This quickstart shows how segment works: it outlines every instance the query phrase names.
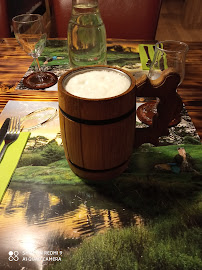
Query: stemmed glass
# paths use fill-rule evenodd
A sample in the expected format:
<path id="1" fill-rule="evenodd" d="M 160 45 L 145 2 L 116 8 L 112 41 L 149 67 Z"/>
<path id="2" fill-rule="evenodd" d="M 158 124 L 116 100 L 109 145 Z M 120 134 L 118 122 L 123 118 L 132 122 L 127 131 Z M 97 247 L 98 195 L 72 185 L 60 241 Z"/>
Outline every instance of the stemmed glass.
<path id="1" fill-rule="evenodd" d="M 45 72 L 41 71 L 41 70 L 38 58 L 41 54 L 45 46 L 47 36 L 44 30 L 43 19 L 42 15 L 36 14 L 24 14 L 16 16 L 12 19 L 12 21 L 15 36 L 18 42 L 27 54 L 33 57 L 35 61 L 35 72 L 31 74 L 23 79 L 23 84 L 27 87 L 33 89 L 43 89 L 49 87 L 53 85 L 57 82 L 57 76 L 50 72 Z"/>
<path id="2" fill-rule="evenodd" d="M 155 80 L 159 78 L 163 71 L 169 68 L 172 68 L 172 70 L 180 75 L 180 81 L 178 87 L 182 82 L 184 78 L 185 74 L 185 64 L 186 54 L 188 50 L 188 44 L 178 41 L 169 40 L 167 41 L 163 41 L 156 43 L 155 48 L 155 52 L 153 60 L 149 71 L 148 78 L 151 80 Z M 158 97 L 156 102 L 147 102 L 139 107 L 137 111 L 138 118 L 144 123 L 149 124 L 147 125 L 152 125 L 152 120 L 153 116 L 157 113 L 157 105 L 159 100 Z M 180 117 L 172 120 L 169 126 L 174 126 L 180 122 Z"/>

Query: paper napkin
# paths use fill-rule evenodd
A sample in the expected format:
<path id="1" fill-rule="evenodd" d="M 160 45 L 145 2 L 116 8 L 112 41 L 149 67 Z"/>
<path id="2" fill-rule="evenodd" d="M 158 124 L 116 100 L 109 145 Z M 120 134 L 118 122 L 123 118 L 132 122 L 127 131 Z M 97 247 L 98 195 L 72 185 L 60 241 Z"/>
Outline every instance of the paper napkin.
<path id="1" fill-rule="evenodd" d="M 28 132 L 21 132 L 17 140 L 8 147 L 1 162 L 0 163 L 0 203 L 6 190 L 9 184 L 11 178 L 16 168 L 23 151 L 29 137 L 30 133 Z M 0 147 L 0 151 L 3 147 L 3 142 Z"/>
<path id="2" fill-rule="evenodd" d="M 149 70 L 150 67 L 146 65 L 146 64 L 148 60 L 148 59 L 144 46 L 148 48 L 148 52 L 151 60 L 151 62 L 154 56 L 154 46 L 156 45 L 152 44 L 154 45 L 148 44 L 139 44 L 139 53 L 142 66 L 142 69 L 145 70 Z"/>

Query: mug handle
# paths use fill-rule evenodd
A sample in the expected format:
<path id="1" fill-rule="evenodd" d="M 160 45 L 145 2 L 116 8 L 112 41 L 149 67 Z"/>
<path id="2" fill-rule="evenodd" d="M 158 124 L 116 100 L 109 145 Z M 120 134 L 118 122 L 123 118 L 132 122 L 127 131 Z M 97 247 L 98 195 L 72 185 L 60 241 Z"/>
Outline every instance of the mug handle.
<path id="1" fill-rule="evenodd" d="M 174 117 L 180 117 L 180 113 L 183 106 L 182 101 L 180 97 L 176 91 L 178 85 L 180 81 L 180 75 L 170 68 L 168 68 L 162 72 L 160 77 L 155 80 L 150 80 L 145 74 L 138 80 L 136 82 L 137 89 L 136 94 L 137 97 L 158 97 L 160 100 L 157 106 L 157 114 L 153 117 L 151 126 L 147 128 L 136 128 L 135 136 L 134 141 L 134 147 L 138 147 L 142 144 L 148 142 L 146 143 L 151 143 L 158 146 L 158 138 L 161 136 L 168 135 L 169 131 L 168 130 L 168 126 Z"/>

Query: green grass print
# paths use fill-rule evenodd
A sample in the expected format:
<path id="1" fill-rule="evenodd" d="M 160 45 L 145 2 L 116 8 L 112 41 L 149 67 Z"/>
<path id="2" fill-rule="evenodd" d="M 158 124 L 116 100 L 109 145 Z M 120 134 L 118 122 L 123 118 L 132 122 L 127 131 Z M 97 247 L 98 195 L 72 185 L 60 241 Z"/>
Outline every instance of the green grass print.
<path id="1" fill-rule="evenodd" d="M 48 145 L 42 150 L 32 152 L 26 152 L 23 154 L 18 167 L 14 176 L 13 181 L 23 181 L 23 179 L 27 179 L 30 173 L 33 173 L 36 169 L 37 173 L 37 180 L 34 176 L 31 181 L 43 182 L 44 171 L 48 170 L 50 172 L 47 176 L 47 183 L 50 175 L 57 175 L 59 169 L 62 171 L 60 175 L 62 179 L 58 179 L 58 185 L 62 180 L 62 182 L 68 179 L 68 175 L 71 175 L 71 179 L 73 178 L 78 179 L 74 175 L 69 168 L 66 160 L 64 155 L 64 151 L 62 147 L 58 146 L 54 143 L 51 147 Z M 157 172 L 154 167 L 156 164 L 167 163 L 172 163 L 175 157 L 178 153 L 177 148 L 181 146 L 172 145 L 167 146 L 159 147 L 149 147 L 148 149 L 141 147 L 133 152 L 128 168 L 125 173 L 123 173 L 121 177 L 126 178 L 130 176 L 139 177 L 144 177 L 151 176 L 157 179 L 168 179 L 171 181 L 176 178 L 180 181 L 190 178 L 191 173 L 181 173 L 177 175 L 171 172 Z M 202 145 L 190 145 L 182 145 L 185 149 L 187 153 L 191 156 L 194 161 L 194 166 L 199 172 L 202 171 L 201 155 L 202 151 Z M 54 158 L 56 158 L 55 163 L 54 162 Z"/>
<path id="2" fill-rule="evenodd" d="M 96 191 L 121 204 L 126 208 L 130 208 L 143 217 L 145 223 L 137 227 L 132 225 L 127 228 L 118 229 L 111 229 L 102 234 L 86 239 L 82 242 L 78 242 L 76 247 L 74 247 L 62 258 L 62 262 L 47 267 L 48 269 L 83 270 L 91 269 L 95 270 L 99 269 L 128 270 L 126 269 L 147 270 L 198 270 L 202 269 L 202 245 L 201 241 L 202 231 L 202 189 L 201 174 L 195 175 L 191 173 L 185 173 L 175 174 L 171 172 L 163 172 L 159 173 L 154 170 L 154 164 L 164 162 L 172 162 L 177 153 L 177 146 L 150 147 L 146 146 L 141 147 L 133 153 L 128 170 L 118 178 L 107 183 L 101 183 L 96 185 L 89 182 L 84 182 L 72 173 L 67 164 L 67 161 L 61 156 L 62 159 L 51 162 L 47 159 L 43 166 L 38 166 L 37 161 L 40 155 L 43 157 L 52 151 L 56 153 L 59 159 L 60 153 L 53 142 L 53 147 L 49 147 L 48 151 L 45 146 L 43 150 L 30 153 L 25 153 L 22 157 L 20 167 L 16 170 L 13 181 L 19 182 L 24 181 L 28 178 L 35 183 L 46 184 L 65 184 L 72 185 L 80 184 L 92 186 Z M 201 172 L 201 145 L 182 145 L 195 161 L 196 168 Z"/>
<path id="3" fill-rule="evenodd" d="M 57 44 L 57 40 L 53 40 L 53 41 L 49 40 L 48 42 L 47 40 L 47 44 L 42 54 L 39 58 L 39 62 L 41 66 L 49 66 L 64 65 L 68 65 L 69 63 L 68 54 L 67 41 L 65 40 L 60 40 Z M 121 67 L 122 67 L 129 64 L 135 65 L 136 63 L 140 63 L 139 53 L 136 53 L 121 49 L 123 50 L 121 51 L 117 51 L 109 49 L 107 53 L 107 61 L 108 65 L 117 65 Z M 54 56 L 58 56 L 64 58 L 57 60 L 59 59 L 52 60 L 45 64 L 43 63 L 47 60 L 46 59 L 54 57 Z M 34 66 L 34 63 L 31 65 Z"/>
<path id="4" fill-rule="evenodd" d="M 202 269 L 202 264 L 201 243 L 199 239 L 202 235 L 201 228 L 193 227 L 187 231 L 186 224 L 184 224 L 185 228 L 180 228 L 174 235 L 172 231 L 173 226 L 181 226 L 181 221 L 179 220 L 172 221 L 168 219 L 160 223 L 139 227 L 132 227 L 117 230 L 117 229 L 110 230 L 103 234 L 96 235 L 95 237 L 84 240 L 80 246 L 70 252 L 62 261 L 62 262 L 46 268 L 46 269 L 75 270 L 107 270 L 111 269 L 116 270 L 184 270 L 198 270 Z"/>
<path id="5" fill-rule="evenodd" d="M 110 201 L 132 211 L 143 219 L 140 225 L 132 225 L 119 229 L 109 229 L 102 233 L 99 233 L 85 239 L 81 239 L 66 249 L 67 241 L 58 235 L 54 241 L 60 243 L 60 248 L 64 246 L 62 261 L 45 267 L 46 270 L 56 269 L 73 270 L 142 270 L 202 270 L 202 264 L 202 170 L 202 144 L 194 145 L 190 144 L 153 147 L 148 144 L 142 146 L 133 152 L 128 169 L 116 179 L 105 182 L 96 183 L 82 180 L 71 171 L 62 151 L 62 146 L 58 146 L 54 141 L 38 150 L 27 151 L 23 154 L 12 181 L 18 183 L 27 181 L 40 184 L 54 184 L 58 189 L 60 185 L 74 187 L 78 186 L 95 190 L 97 194 L 102 194 Z M 177 147 L 184 147 L 191 158 L 195 171 L 175 173 L 171 171 L 156 171 L 155 164 L 172 163 L 178 154 Z M 91 205 L 91 201 L 87 202 Z"/>
<path id="6" fill-rule="evenodd" d="M 155 173 L 154 168 L 156 164 L 166 163 L 170 163 L 174 162 L 174 157 L 178 154 L 177 149 L 180 147 L 184 147 L 186 151 L 187 155 L 188 153 L 194 161 L 195 167 L 200 171 L 202 171 L 202 146 L 200 145 L 187 144 L 185 145 L 172 145 L 157 147 L 149 147 L 147 150 L 146 146 L 141 147 L 139 150 L 135 150 L 132 155 L 130 164 L 129 169 L 136 172 L 136 174 L 151 174 Z M 173 178 L 173 174 L 168 174 L 167 172 L 166 177 L 170 176 L 171 180 Z M 182 179 L 184 179 L 184 175 L 182 175 L 183 174 L 179 175 L 179 180 L 182 176 Z M 189 178 L 190 174 L 185 173 Z M 161 176 L 163 176 L 162 174 L 161 172 Z"/>

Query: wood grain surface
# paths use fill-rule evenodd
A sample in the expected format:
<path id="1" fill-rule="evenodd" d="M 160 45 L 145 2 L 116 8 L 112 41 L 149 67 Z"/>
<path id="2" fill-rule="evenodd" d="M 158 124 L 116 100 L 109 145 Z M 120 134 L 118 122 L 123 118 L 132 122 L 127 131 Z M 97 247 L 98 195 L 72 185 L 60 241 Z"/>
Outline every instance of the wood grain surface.
<path id="1" fill-rule="evenodd" d="M 32 62 L 32 58 L 23 51 L 14 38 L 5 38 L 0 40 L 0 113 L 9 100 L 14 100 L 57 101 L 57 92 L 34 91 L 15 90 L 16 86 L 23 76 Z M 194 124 L 202 141 L 202 64 L 202 43 L 198 42 L 187 42 L 189 49 L 186 60 L 186 72 L 184 80 L 178 89 L 178 92 L 181 97 Z M 133 44 L 137 44 L 137 41 L 117 40 L 108 40 L 109 45 L 125 45 L 133 46 Z"/>

